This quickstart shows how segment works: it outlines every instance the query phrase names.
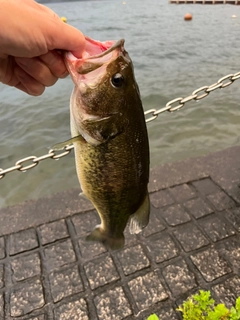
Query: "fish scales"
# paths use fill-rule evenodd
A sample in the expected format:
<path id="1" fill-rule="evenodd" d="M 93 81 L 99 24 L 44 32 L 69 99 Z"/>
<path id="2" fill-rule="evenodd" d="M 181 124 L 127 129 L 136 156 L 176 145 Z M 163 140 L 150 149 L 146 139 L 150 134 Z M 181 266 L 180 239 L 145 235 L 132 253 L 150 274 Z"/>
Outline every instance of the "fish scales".
<path id="1" fill-rule="evenodd" d="M 149 176 L 149 147 L 146 124 L 138 87 L 134 77 L 132 62 L 123 45 L 123 40 L 103 43 L 87 38 L 86 55 L 79 59 L 74 58 L 69 52 L 66 56 L 66 63 L 75 85 L 71 98 L 70 108 L 71 120 L 71 131 L 72 137 L 80 136 L 74 143 L 77 175 L 84 195 L 92 202 L 100 217 L 102 223 L 95 228 L 86 240 L 99 241 L 113 249 L 123 248 L 124 242 L 123 232 L 130 218 L 130 233 L 137 233 L 147 225 L 149 217 L 149 198 L 147 188 Z M 87 65 L 87 71 L 83 68 Z"/>

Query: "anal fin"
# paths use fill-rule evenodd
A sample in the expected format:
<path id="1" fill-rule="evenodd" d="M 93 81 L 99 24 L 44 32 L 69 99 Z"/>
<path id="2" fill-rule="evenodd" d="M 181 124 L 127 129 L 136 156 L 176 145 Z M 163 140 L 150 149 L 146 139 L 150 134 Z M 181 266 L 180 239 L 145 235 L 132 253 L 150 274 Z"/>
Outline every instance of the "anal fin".
<path id="1" fill-rule="evenodd" d="M 142 204 L 138 209 L 130 218 L 131 218 L 129 228 L 130 233 L 133 234 L 137 234 L 141 232 L 144 227 L 146 227 L 149 221 L 150 208 L 150 204 L 148 192 Z"/>

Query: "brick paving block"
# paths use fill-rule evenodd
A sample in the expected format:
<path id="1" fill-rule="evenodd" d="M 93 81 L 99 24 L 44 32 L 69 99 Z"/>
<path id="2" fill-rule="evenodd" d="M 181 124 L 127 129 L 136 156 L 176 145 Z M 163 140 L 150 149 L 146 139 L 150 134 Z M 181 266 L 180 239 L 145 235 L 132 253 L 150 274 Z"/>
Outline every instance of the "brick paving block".
<path id="1" fill-rule="evenodd" d="M 215 242 L 228 237 L 235 234 L 235 230 L 234 229 L 228 221 L 223 218 L 220 218 L 215 214 L 212 215 L 204 218 L 198 221 L 200 225 L 208 235 L 209 236 L 211 240 Z"/>
<path id="2" fill-rule="evenodd" d="M 12 260 L 11 262 L 12 276 L 13 281 L 21 281 L 28 278 L 38 275 L 41 273 L 41 264 L 40 260 L 39 255 L 38 253 L 32 253 L 28 255 L 21 256 Z"/>
<path id="3" fill-rule="evenodd" d="M 83 298 L 78 300 L 74 301 L 63 304 L 56 308 L 54 310 L 55 319 L 58 320 L 88 320 L 90 319 L 88 315 L 88 310 L 86 302 Z"/>
<path id="4" fill-rule="evenodd" d="M 69 236 L 65 221 L 66 220 L 62 219 L 61 220 L 53 222 L 46 224 L 43 225 L 38 228 L 42 244 L 45 245 L 49 243 L 54 242 L 57 240 L 63 239 L 64 238 L 69 237 Z"/>
<path id="5" fill-rule="evenodd" d="M 24 230 L 10 235 L 9 238 L 10 255 L 14 255 L 18 253 L 30 250 L 35 248 L 38 247 L 38 242 L 36 233 L 34 229 L 32 228 L 30 229 Z"/>
<path id="6" fill-rule="evenodd" d="M 222 283 L 216 285 L 212 287 L 212 290 L 215 294 L 217 298 L 217 303 L 222 303 L 227 304 L 225 305 L 229 308 L 236 305 L 235 304 L 236 299 L 240 296 L 240 280 L 239 276 L 235 276 L 235 277 L 228 279 Z"/>
<path id="7" fill-rule="evenodd" d="M 198 269 L 207 282 L 210 282 L 222 276 L 231 272 L 232 270 L 229 265 L 227 261 L 220 256 L 218 251 L 212 248 L 206 250 L 191 256 L 191 259 Z"/>
<path id="8" fill-rule="evenodd" d="M 140 311 L 146 309 L 156 303 L 167 299 L 168 295 L 166 291 L 163 286 L 159 276 L 157 272 L 150 272 L 146 274 L 146 275 L 135 278 L 128 282 L 129 287 L 137 306 Z"/>
<path id="9" fill-rule="evenodd" d="M 214 212 L 214 211 L 206 202 L 199 198 L 196 198 L 183 203 L 183 206 L 188 209 L 191 214 L 197 219 L 201 218 Z"/>
<path id="10" fill-rule="evenodd" d="M 76 257 L 73 249 L 72 244 L 70 239 L 61 242 L 55 243 L 44 248 L 44 251 L 46 263 L 49 271 L 52 271 L 53 269 L 57 269 L 62 266 L 70 263 L 76 261 Z"/>
<path id="11" fill-rule="evenodd" d="M 150 264 L 149 260 L 146 256 L 140 244 L 136 246 L 130 247 L 118 252 L 117 255 L 119 259 L 125 275 L 128 275 L 145 268 L 149 266 Z"/>
<path id="12" fill-rule="evenodd" d="M 40 280 L 39 279 L 35 279 L 28 282 L 26 282 L 18 288 L 13 290 L 13 291 L 10 295 L 10 312 L 12 317 L 16 317 L 28 314 L 29 313 L 35 309 L 40 308 L 44 306 L 44 298 L 42 285 Z"/>
<path id="13" fill-rule="evenodd" d="M 225 192 L 221 191 L 220 192 L 213 194 L 207 196 L 207 198 L 214 206 L 218 211 L 221 211 L 228 208 L 232 208 L 236 206 L 235 203 Z"/>
<path id="14" fill-rule="evenodd" d="M 205 178 L 207 179 L 204 179 L 192 182 L 193 186 L 201 193 L 205 195 L 208 195 L 212 193 L 216 193 L 219 192 L 220 189 L 219 188 L 210 178 Z"/>
<path id="15" fill-rule="evenodd" d="M 229 262 L 233 269 L 233 270 L 236 274 L 240 274 L 240 239 L 237 237 L 231 237 L 220 244 L 217 248 L 221 255 L 222 256 Z"/>
<path id="16" fill-rule="evenodd" d="M 0 288 L 3 288 L 5 284 L 4 283 L 4 264 L 0 264 Z"/>
<path id="17" fill-rule="evenodd" d="M 158 316 L 160 320 L 179 320 L 179 319 L 176 312 L 173 307 L 170 307 L 166 308 L 162 308 L 158 311 L 153 312 Z"/>
<path id="18" fill-rule="evenodd" d="M 96 307 L 99 320 L 105 320 L 109 319 L 121 320 L 132 314 L 132 311 L 128 301 L 122 288 L 123 287 L 116 287 L 113 289 L 107 290 L 107 291 L 101 294 L 97 295 L 94 299 L 94 303 Z"/>
<path id="19" fill-rule="evenodd" d="M 90 259 L 99 255 L 107 251 L 106 249 L 101 243 L 89 241 L 87 241 L 86 242 L 85 237 L 83 239 L 79 239 L 78 243 L 80 248 L 81 256 L 84 258 L 88 258 Z"/>
<path id="20" fill-rule="evenodd" d="M 87 235 L 93 230 L 96 225 L 100 223 L 100 219 L 99 219 L 96 211 L 94 210 L 89 212 L 83 213 L 81 213 L 72 217 L 72 222 L 76 231 L 77 235 L 82 237 Z"/>
<path id="21" fill-rule="evenodd" d="M 67 269 L 50 273 L 49 278 L 52 296 L 54 301 L 55 302 L 59 301 L 65 297 L 69 296 L 76 293 L 83 291 L 83 285 L 80 276 L 79 271 L 77 266 L 73 266 L 75 267 L 68 267 Z"/>
<path id="22" fill-rule="evenodd" d="M 5 257 L 5 242 L 4 237 L 0 237 L 0 259 L 6 258 Z"/>
<path id="23" fill-rule="evenodd" d="M 169 189 L 172 194 L 177 201 L 177 202 L 181 202 L 186 201 L 195 197 L 196 197 L 196 192 L 192 189 L 186 184 L 181 184 L 183 185 L 180 185 L 173 187 Z"/>
<path id="24" fill-rule="evenodd" d="M 156 262 L 157 263 L 163 262 L 171 259 L 177 256 L 178 254 L 178 249 L 172 239 L 167 233 L 163 232 L 152 236 L 148 238 L 147 246 L 149 251 L 153 254 Z"/>
<path id="25" fill-rule="evenodd" d="M 173 198 L 168 190 L 168 189 L 164 190 L 161 190 L 152 194 L 150 194 L 150 201 L 155 208 L 159 208 L 168 205 L 173 204 L 175 202 Z"/>
<path id="26" fill-rule="evenodd" d="M 184 260 L 180 260 L 180 261 L 174 263 L 167 266 L 163 269 L 163 274 L 172 292 L 175 296 L 177 296 L 186 292 L 192 289 L 193 288 L 197 287 L 197 285 L 194 274 L 190 271 L 185 261 Z"/>
<path id="27" fill-rule="evenodd" d="M 183 210 L 183 209 L 180 204 L 179 204 L 168 207 L 161 212 L 161 215 L 166 221 L 170 226 L 176 226 L 180 224 L 182 224 L 191 220 L 191 219 L 187 212 Z"/>
<path id="28" fill-rule="evenodd" d="M 173 232 L 175 236 L 181 244 L 184 250 L 187 252 L 197 249 L 198 249 L 209 244 L 209 242 L 207 239 L 200 230 L 199 228 L 192 223 L 187 223 L 186 225 L 180 226 L 175 230 Z"/>
<path id="29" fill-rule="evenodd" d="M 4 299 L 2 294 L 0 294 L 0 319 L 5 319 L 4 316 Z"/>
<path id="30" fill-rule="evenodd" d="M 240 208 L 236 208 L 232 209 L 227 209 L 224 214 L 233 225 L 238 231 L 239 233 L 240 231 Z"/>
<path id="31" fill-rule="evenodd" d="M 166 228 L 160 220 L 159 217 L 159 210 L 154 208 L 155 207 L 151 206 L 150 219 L 148 224 L 143 230 L 142 235 L 145 237 L 147 237 L 152 234 L 156 233 L 160 231 L 162 231 Z"/>
<path id="32" fill-rule="evenodd" d="M 101 286 L 103 286 L 109 283 L 118 279 L 120 279 L 113 261 L 109 256 L 106 255 L 91 261 L 85 264 L 84 267 L 86 274 L 90 284 L 91 289 L 95 289 Z"/>

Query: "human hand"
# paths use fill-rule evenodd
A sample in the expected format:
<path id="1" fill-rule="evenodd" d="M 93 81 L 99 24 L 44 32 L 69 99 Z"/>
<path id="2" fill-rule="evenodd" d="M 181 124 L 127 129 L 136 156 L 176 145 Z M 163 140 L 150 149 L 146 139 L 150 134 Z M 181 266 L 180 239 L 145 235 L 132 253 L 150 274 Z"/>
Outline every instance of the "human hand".
<path id="1" fill-rule="evenodd" d="M 85 47 L 85 37 L 80 31 L 65 23 L 50 9 L 31 0 L 21 0 L 21 4 L 16 0 L 0 0 L 0 82 L 17 88 L 31 95 L 37 96 L 42 94 L 46 87 L 53 85 L 59 78 L 64 78 L 68 73 L 60 50 L 71 51 L 75 56 L 80 57 Z"/>

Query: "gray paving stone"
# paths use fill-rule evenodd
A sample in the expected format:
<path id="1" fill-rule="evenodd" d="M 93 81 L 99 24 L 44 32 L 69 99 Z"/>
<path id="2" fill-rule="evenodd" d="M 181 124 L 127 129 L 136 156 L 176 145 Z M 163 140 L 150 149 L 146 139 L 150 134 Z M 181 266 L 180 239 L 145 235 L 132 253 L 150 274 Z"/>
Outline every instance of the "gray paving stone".
<path id="1" fill-rule="evenodd" d="M 172 194 L 177 201 L 177 202 L 181 202 L 186 201 L 195 197 L 196 197 L 196 192 L 186 184 L 181 184 L 183 185 L 180 185 L 173 187 L 169 189 Z"/>
<path id="2" fill-rule="evenodd" d="M 198 249 L 209 244 L 209 242 L 207 239 L 200 230 L 199 228 L 192 223 L 187 223 L 187 224 L 180 226 L 175 230 L 173 232 L 175 236 L 181 244 L 184 250 L 187 252 L 197 249 Z"/>
<path id="3" fill-rule="evenodd" d="M 78 235 L 82 237 L 88 235 L 90 231 L 92 231 L 97 224 L 99 224 L 100 220 L 99 219 L 96 211 L 94 210 L 89 212 L 83 213 L 81 213 L 72 217 L 72 222 L 74 226 L 75 230 L 77 234 Z"/>
<path id="4" fill-rule="evenodd" d="M 216 285 L 212 287 L 212 290 L 215 294 L 217 298 L 217 303 L 222 303 L 227 304 L 225 305 L 229 308 L 236 305 L 235 304 L 236 299 L 240 296 L 240 280 L 239 276 L 235 276 L 235 277 L 228 279 L 222 283 Z"/>
<path id="5" fill-rule="evenodd" d="M 69 302 L 66 303 L 61 305 L 54 310 L 55 319 L 58 320 L 89 320 L 88 314 L 88 310 L 87 305 L 85 300 L 81 298 L 75 301 Z"/>
<path id="6" fill-rule="evenodd" d="M 75 266 L 59 271 L 55 271 L 51 273 L 50 272 L 49 279 L 51 290 L 52 295 L 54 302 L 57 302 L 66 297 L 82 291 L 83 291 L 83 285 L 80 276 L 79 271 L 77 266 Z"/>
<path id="7" fill-rule="evenodd" d="M 178 296 L 196 287 L 197 287 L 197 285 L 194 274 L 190 271 L 185 261 L 184 260 L 180 260 L 180 261 L 174 263 L 167 266 L 163 269 L 163 274 L 174 296 Z"/>
<path id="8" fill-rule="evenodd" d="M 165 309 L 161 308 L 158 312 L 157 310 L 155 313 L 159 318 L 161 320 L 179 320 L 179 319 L 175 311 L 172 307 L 167 307 L 169 308 L 163 308 Z"/>
<path id="9" fill-rule="evenodd" d="M 5 319 L 4 316 L 5 316 L 4 313 L 4 299 L 2 294 L 0 294 L 0 319 Z"/>
<path id="10" fill-rule="evenodd" d="M 197 219 L 201 218 L 214 212 L 214 211 L 206 202 L 199 198 L 196 198 L 183 203 L 183 206 L 188 209 L 189 212 Z"/>
<path id="11" fill-rule="evenodd" d="M 211 248 L 191 256 L 191 258 L 193 262 L 196 266 L 207 282 L 210 282 L 218 278 L 231 272 L 232 270 L 229 265 L 227 261 L 220 256 L 218 251 L 213 248 Z"/>
<path id="12" fill-rule="evenodd" d="M 10 255 L 14 255 L 18 253 L 30 250 L 35 248 L 38 247 L 38 242 L 36 233 L 34 229 L 32 228 L 33 229 L 29 229 L 18 232 L 10 235 L 9 238 Z"/>
<path id="13" fill-rule="evenodd" d="M 65 221 L 66 220 L 62 219 L 61 220 L 53 222 L 46 224 L 43 225 L 38 228 L 42 244 L 45 245 L 49 243 L 54 242 L 57 240 L 59 240 L 65 238 L 69 236 Z"/>
<path id="14" fill-rule="evenodd" d="M 152 205 L 150 215 L 150 219 L 148 224 L 144 229 L 142 233 L 143 236 L 148 237 L 148 236 L 158 232 L 162 231 L 166 228 L 159 218 L 160 214 L 159 215 L 159 210 L 155 208 Z"/>
<path id="15" fill-rule="evenodd" d="M 210 178 L 206 178 L 196 181 L 192 182 L 193 186 L 201 192 L 202 194 L 207 195 L 212 194 L 210 193 L 215 193 L 219 192 L 220 189 L 219 188 Z"/>
<path id="16" fill-rule="evenodd" d="M 171 259 L 177 256 L 178 254 L 178 249 L 172 239 L 167 233 L 163 232 L 152 236 L 148 238 L 147 246 L 149 251 L 153 254 L 156 263 L 158 263 L 166 261 Z"/>
<path id="17" fill-rule="evenodd" d="M 190 216 L 188 214 L 182 207 L 180 204 L 178 204 L 169 207 L 163 210 L 161 214 L 162 216 L 165 220 L 170 226 L 176 226 L 180 224 L 182 224 L 191 220 Z"/>
<path id="18" fill-rule="evenodd" d="M 128 282 L 128 285 L 135 301 L 137 306 L 140 311 L 145 309 L 156 303 L 167 299 L 168 295 L 166 291 L 163 286 L 159 276 L 157 272 L 150 272 L 146 274 L 146 275 L 135 278 Z"/>
<path id="19" fill-rule="evenodd" d="M 199 223 L 204 230 L 208 235 L 211 240 L 215 242 L 228 237 L 235 234 L 235 230 L 234 229 L 228 221 L 223 218 L 220 219 L 216 214 L 212 215 L 204 218 L 199 221 Z"/>
<path id="20" fill-rule="evenodd" d="M 217 248 L 221 256 L 225 258 L 230 264 L 233 270 L 236 274 L 240 274 L 240 241 L 239 237 L 231 237 L 220 244 L 218 248 Z"/>
<path id="21" fill-rule="evenodd" d="M 119 320 L 123 319 L 132 314 L 132 311 L 128 301 L 122 287 L 116 287 L 113 289 L 107 290 L 107 291 L 99 295 L 97 295 L 94 299 L 94 303 L 96 307 L 99 320 L 109 320 L 113 319 L 115 320 Z"/>
<path id="22" fill-rule="evenodd" d="M 236 208 L 232 209 L 227 209 L 224 214 L 233 225 L 238 231 L 239 233 L 240 231 L 240 208 Z"/>
<path id="23" fill-rule="evenodd" d="M 173 198 L 168 189 L 164 189 L 166 190 L 161 190 L 152 194 L 150 194 L 150 200 L 152 204 L 155 208 L 160 208 L 167 205 L 173 204 L 175 202 Z"/>
<path id="24" fill-rule="evenodd" d="M 5 242 L 4 237 L 0 237 L 0 259 L 6 258 L 5 257 Z"/>
<path id="25" fill-rule="evenodd" d="M 149 266 L 150 264 L 149 260 L 143 250 L 140 244 L 136 246 L 130 247 L 123 250 L 117 253 L 117 255 L 119 259 L 125 275 L 128 275 L 145 268 Z"/>
<path id="26" fill-rule="evenodd" d="M 51 271 L 54 269 L 59 269 L 59 267 L 66 265 L 77 260 L 73 249 L 71 240 L 69 239 L 67 240 L 55 243 L 44 248 L 45 259 L 47 266 L 48 270 Z"/>
<path id="27" fill-rule="evenodd" d="M 0 264 L 0 288 L 3 288 L 4 286 L 4 264 Z"/>
<path id="28" fill-rule="evenodd" d="M 26 282 L 20 287 L 16 289 L 14 289 L 10 296 L 10 310 L 11 316 L 16 317 L 20 316 L 25 315 L 35 309 L 43 307 L 44 303 L 44 298 L 42 285 L 40 280 L 39 279 L 35 279 L 28 282 Z"/>
<path id="29" fill-rule="evenodd" d="M 235 203 L 225 192 L 221 191 L 220 192 L 213 194 L 207 196 L 207 198 L 214 206 L 218 211 L 221 211 L 225 209 L 232 208 L 236 206 Z"/>
<path id="30" fill-rule="evenodd" d="M 119 279 L 119 275 L 117 271 L 113 261 L 112 258 L 107 255 L 106 255 L 99 258 L 93 260 L 85 264 L 84 267 L 87 276 L 90 284 L 91 289 L 95 289 L 101 286 L 103 286 L 109 283 L 118 279 Z"/>
<path id="31" fill-rule="evenodd" d="M 105 247 L 100 243 L 88 241 L 85 240 L 85 236 L 83 239 L 79 239 L 78 242 L 81 254 L 82 257 L 90 259 L 99 255 L 107 251 Z"/>
<path id="32" fill-rule="evenodd" d="M 38 275 L 41 273 L 41 264 L 40 260 L 39 255 L 38 253 L 32 253 L 30 254 L 21 256 L 12 260 L 11 259 L 12 278 L 13 282 L 17 281 L 21 281 L 28 278 Z"/>

